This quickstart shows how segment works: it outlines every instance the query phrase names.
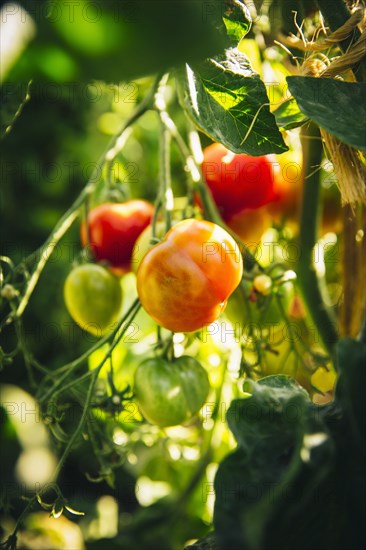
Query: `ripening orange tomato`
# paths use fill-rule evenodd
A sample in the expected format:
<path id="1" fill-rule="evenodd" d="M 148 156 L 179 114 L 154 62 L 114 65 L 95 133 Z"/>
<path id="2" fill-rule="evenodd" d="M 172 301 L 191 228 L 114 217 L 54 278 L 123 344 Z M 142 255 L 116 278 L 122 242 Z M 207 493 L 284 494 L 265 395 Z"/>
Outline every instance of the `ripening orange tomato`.
<path id="1" fill-rule="evenodd" d="M 175 224 L 165 236 L 162 242 L 152 247 L 143 258 L 137 272 L 137 289 L 140 300 L 147 313 L 161 326 L 175 332 L 193 332 L 215 321 L 226 307 L 227 300 L 242 279 L 243 267 L 242 256 L 238 246 L 230 235 L 218 225 L 205 220 L 187 219 Z"/>

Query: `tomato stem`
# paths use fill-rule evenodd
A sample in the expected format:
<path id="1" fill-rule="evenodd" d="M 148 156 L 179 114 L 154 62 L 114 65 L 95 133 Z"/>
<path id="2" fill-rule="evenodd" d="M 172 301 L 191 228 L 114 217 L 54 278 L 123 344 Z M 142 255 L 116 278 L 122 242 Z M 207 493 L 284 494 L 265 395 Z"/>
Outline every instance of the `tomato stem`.
<path id="1" fill-rule="evenodd" d="M 149 92 L 137 107 L 130 117 L 125 122 L 122 128 L 112 139 L 95 167 L 91 176 L 83 189 L 72 205 L 61 218 L 42 246 L 24 260 L 14 271 L 22 270 L 25 264 L 33 262 L 35 258 L 39 259 L 27 283 L 26 289 L 14 314 L 10 316 L 10 320 L 15 317 L 21 317 L 38 282 L 40 276 L 46 264 L 58 243 L 79 216 L 80 212 L 80 207 L 95 190 L 99 179 L 98 177 L 101 172 L 105 162 L 111 159 L 117 145 L 126 131 L 143 115 L 152 108 L 155 93 L 161 78 L 160 74 L 154 82 Z"/>
<path id="2" fill-rule="evenodd" d="M 71 384 L 65 385 L 65 380 L 98 349 L 111 340 L 117 335 L 119 336 L 118 332 L 122 325 L 128 321 L 126 320 L 133 321 L 134 314 L 131 320 L 128 318 L 135 312 L 136 304 L 140 304 L 136 299 L 116 327 L 112 332 L 107 334 L 102 338 L 100 339 L 83 354 L 72 362 L 65 365 L 57 371 L 58 376 L 53 386 L 46 392 L 41 395 L 38 400 L 41 405 L 52 397 L 61 393 L 67 388 L 72 386 L 74 383 L 78 383 L 83 377 L 88 377 L 92 371 L 85 374 L 81 377 L 74 380 Z M 63 371 L 65 371 L 63 375 L 59 376 Z M 59 390 L 60 386 L 62 390 Z M 51 372 L 50 374 L 55 374 Z"/>
<path id="3" fill-rule="evenodd" d="M 318 127 L 312 124 L 302 134 L 307 137 L 304 158 L 305 183 L 303 187 L 303 195 L 298 246 L 299 244 L 298 279 L 301 293 L 311 317 L 319 333 L 321 340 L 330 355 L 338 338 L 335 315 L 325 304 L 324 295 L 326 290 L 325 281 L 318 278 L 314 265 L 313 250 L 317 241 L 319 220 L 321 209 L 321 194 L 320 173 L 319 169 L 314 171 L 314 167 L 320 165 L 322 160 L 322 146 Z"/>
<path id="4" fill-rule="evenodd" d="M 156 238 L 156 233 L 155 229 L 158 212 L 163 207 L 165 223 L 165 228 L 167 232 L 171 227 L 171 215 L 174 205 L 171 183 L 170 154 L 170 147 L 171 133 L 168 128 L 163 119 L 163 114 L 166 110 L 166 103 L 164 95 L 169 77 L 167 72 L 160 80 L 154 98 L 154 107 L 158 114 L 161 123 L 160 136 L 160 151 L 159 174 L 159 187 L 156 204 L 156 210 L 152 225 L 153 229 L 151 237 Z"/>
<path id="5" fill-rule="evenodd" d="M 174 204 L 171 186 L 170 157 L 170 140 L 171 138 L 170 133 L 166 128 L 162 122 L 161 125 L 160 150 L 160 176 L 159 195 L 160 193 L 164 213 L 165 223 L 165 227 L 166 233 L 171 227 L 171 214 Z"/>
<path id="6" fill-rule="evenodd" d="M 120 341 L 129 327 L 131 322 L 141 306 L 139 301 L 137 298 L 131 306 L 121 322 L 118 325 L 115 330 L 111 333 L 110 337 L 115 339 L 110 346 L 108 351 L 99 364 L 91 373 L 92 379 L 88 389 L 82 414 L 77 427 L 70 439 L 57 465 L 54 475 L 54 479 L 57 479 L 62 468 L 75 442 L 82 430 L 87 419 L 89 409 L 92 399 L 96 382 L 100 372 L 105 363 L 111 356 L 113 351 Z"/>
<path id="7" fill-rule="evenodd" d="M 63 386 L 62 390 L 56 393 L 60 393 L 85 379 L 89 374 L 92 377 L 85 400 L 82 414 L 76 429 L 70 438 L 68 443 L 57 465 L 53 478 L 57 479 L 68 456 L 76 440 L 80 434 L 83 428 L 85 423 L 88 419 L 88 414 L 91 403 L 96 382 L 99 374 L 104 364 L 112 355 L 113 351 L 123 337 L 131 322 L 133 320 L 141 306 L 140 302 L 137 298 L 132 304 L 114 331 L 98 342 L 98 348 L 106 340 L 114 339 L 107 352 L 97 367 L 89 373 L 85 374 L 76 380 L 66 386 Z M 16 535 L 25 517 L 37 501 L 39 496 L 46 491 L 51 486 L 48 482 L 42 489 L 29 500 L 27 505 L 20 515 L 16 523 L 13 531 L 8 540 L 15 540 Z M 52 486 L 58 490 L 57 482 L 52 482 Z M 82 356 L 84 359 L 90 355 L 90 351 Z"/>

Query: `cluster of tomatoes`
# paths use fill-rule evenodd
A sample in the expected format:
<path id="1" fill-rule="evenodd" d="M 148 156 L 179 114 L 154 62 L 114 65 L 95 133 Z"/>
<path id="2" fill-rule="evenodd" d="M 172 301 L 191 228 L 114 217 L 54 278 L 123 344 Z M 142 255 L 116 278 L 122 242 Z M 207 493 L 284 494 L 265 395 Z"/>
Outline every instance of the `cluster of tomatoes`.
<path id="1" fill-rule="evenodd" d="M 74 268 L 67 277 L 64 288 L 64 296 L 66 305 L 70 314 L 78 325 L 89 332 L 98 336 L 111 331 L 121 313 L 122 299 L 122 291 L 119 276 L 131 271 L 131 261 L 133 248 L 137 239 L 143 230 L 150 224 L 154 210 L 150 203 L 140 200 L 131 200 L 124 203 L 108 203 L 102 204 L 90 210 L 86 220 L 81 227 L 81 243 L 91 254 L 95 259 L 95 263 L 85 263 Z"/>
<path id="2" fill-rule="evenodd" d="M 241 253 L 233 238 L 218 225 L 202 219 L 186 219 L 174 224 L 159 243 L 151 246 L 153 206 L 144 200 L 131 200 L 123 203 L 106 203 L 91 209 L 81 228 L 81 244 L 88 249 L 96 261 L 79 265 L 73 268 L 65 281 L 64 290 L 65 303 L 70 314 L 79 326 L 95 335 L 100 336 L 113 330 L 121 316 L 122 296 L 120 277 L 133 270 L 136 274 L 138 296 L 145 310 L 157 324 L 173 332 L 193 332 L 215 321 L 224 309 L 229 297 L 239 284 L 243 273 L 243 265 Z M 187 422 L 202 406 L 210 389 L 206 370 L 192 357 L 184 356 L 170 360 L 165 357 L 154 357 L 143 362 L 135 372 L 134 393 L 141 411 L 148 420 L 161 426 L 172 425 Z M 162 222 L 158 222 L 161 231 Z"/>
<path id="3" fill-rule="evenodd" d="M 146 310 L 157 323 L 175 332 L 189 332 L 197 330 L 215 320 L 223 310 L 227 299 L 237 285 L 242 273 L 241 259 L 234 242 L 225 231 L 202 220 L 186 220 L 172 229 L 161 244 L 144 261 L 137 275 L 138 294 Z M 93 208 L 81 228 L 81 244 L 88 248 L 96 262 L 81 265 L 73 269 L 67 278 L 64 292 L 66 304 L 71 315 L 81 327 L 98 336 L 109 331 L 119 317 L 122 301 L 122 292 L 118 277 L 132 270 L 136 271 L 142 257 L 141 251 L 148 252 L 151 230 L 145 231 L 145 240 L 136 241 L 152 220 L 154 210 L 151 204 L 142 200 L 132 200 L 122 203 L 106 203 Z M 282 215 L 293 209 L 295 190 L 291 197 L 284 184 L 285 178 L 278 176 L 278 164 L 270 157 L 251 157 L 232 153 L 220 144 L 212 144 L 205 149 L 202 167 L 204 177 L 225 222 L 235 231 L 246 240 L 257 231 L 257 239 L 263 230 L 264 208 L 269 206 L 273 217 L 277 205 L 281 203 Z M 172 281 L 182 286 L 173 287 Z M 234 274 L 231 282 L 230 271 Z M 234 249 L 234 256 L 229 252 Z"/>
<path id="4" fill-rule="evenodd" d="M 230 297 L 242 280 L 243 262 L 239 247 L 227 231 L 215 224 L 201 219 L 186 219 L 175 224 L 166 232 L 165 223 L 155 220 L 154 235 L 162 239 L 152 246 L 154 206 L 143 200 L 130 200 L 123 203 L 106 203 L 91 209 L 81 228 L 81 242 L 84 248 L 88 248 L 95 261 L 74 267 L 67 277 L 64 288 L 65 303 L 75 322 L 85 330 L 99 336 L 111 331 L 121 317 L 122 295 L 120 277 L 131 271 L 135 271 L 138 295 L 143 308 L 157 324 L 173 332 L 194 332 L 214 322 L 224 310 Z M 281 173 L 281 167 L 272 156 L 258 157 L 234 154 L 218 143 L 205 148 L 202 167 L 203 175 L 224 221 L 244 240 L 259 239 L 269 219 L 292 215 L 298 205 L 300 178 L 299 165 L 293 161 L 286 168 L 297 169 L 295 183 Z M 209 387 L 206 370 L 194 359 L 185 355 L 170 362 L 165 357 L 146 359 L 136 371 L 134 392 L 142 412 L 147 419 L 161 426 L 172 425 L 185 422 L 199 410 L 206 399 Z M 244 305 L 239 312 L 234 309 L 237 299 L 228 307 L 228 318 L 244 322 Z M 257 277 L 258 293 L 266 295 L 265 282 L 271 287 L 271 279 L 265 275 Z"/>
<path id="5" fill-rule="evenodd" d="M 111 330 L 121 310 L 122 294 L 118 277 L 133 270 L 137 276 L 137 292 L 144 309 L 161 326 L 174 332 L 193 332 L 215 321 L 224 309 L 228 298 L 239 284 L 243 271 L 242 257 L 239 248 L 231 236 L 219 226 L 206 220 L 187 219 L 177 223 L 167 232 L 161 242 L 150 248 L 150 244 L 142 234 L 152 235 L 150 223 L 153 215 L 153 205 L 141 200 L 131 200 L 121 204 L 107 203 L 90 210 L 87 221 L 81 228 L 81 241 L 84 247 L 89 247 L 97 263 L 81 264 L 72 270 L 66 280 L 64 290 L 65 301 L 70 314 L 81 327 L 94 334 L 101 335 Z"/>

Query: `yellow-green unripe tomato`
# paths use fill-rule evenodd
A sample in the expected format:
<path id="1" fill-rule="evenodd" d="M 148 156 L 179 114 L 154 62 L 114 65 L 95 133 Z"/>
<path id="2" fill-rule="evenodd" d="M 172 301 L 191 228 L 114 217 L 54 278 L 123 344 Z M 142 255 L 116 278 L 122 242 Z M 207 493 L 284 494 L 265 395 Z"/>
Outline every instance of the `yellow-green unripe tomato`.
<path id="1" fill-rule="evenodd" d="M 152 227 L 150 223 L 144 230 L 140 235 L 136 241 L 133 249 L 132 256 L 132 271 L 136 274 L 139 266 L 143 258 L 150 249 L 155 244 L 151 244 L 152 234 Z M 166 232 L 166 226 L 165 222 L 159 221 L 156 225 L 155 229 L 156 237 L 159 240 L 163 238 Z"/>
<path id="2" fill-rule="evenodd" d="M 114 328 L 114 324 L 118 319 L 120 313 L 122 302 L 122 290 L 118 279 L 109 271 L 100 265 L 90 263 L 78 266 L 72 269 L 66 279 L 64 286 L 64 298 L 66 306 L 73 320 L 83 329 L 97 336 L 100 336 Z"/>
<path id="3" fill-rule="evenodd" d="M 141 412 L 148 421 L 161 427 L 173 426 L 185 423 L 201 409 L 207 397 L 210 387 L 207 373 L 197 360 L 188 356 L 183 356 L 171 361 L 161 358 L 151 358 L 144 361 L 136 369 L 134 381 L 134 393 Z"/>
<path id="4" fill-rule="evenodd" d="M 253 286 L 256 291 L 264 296 L 271 294 L 272 288 L 272 280 L 268 275 L 264 274 L 260 274 L 255 277 L 253 281 Z"/>

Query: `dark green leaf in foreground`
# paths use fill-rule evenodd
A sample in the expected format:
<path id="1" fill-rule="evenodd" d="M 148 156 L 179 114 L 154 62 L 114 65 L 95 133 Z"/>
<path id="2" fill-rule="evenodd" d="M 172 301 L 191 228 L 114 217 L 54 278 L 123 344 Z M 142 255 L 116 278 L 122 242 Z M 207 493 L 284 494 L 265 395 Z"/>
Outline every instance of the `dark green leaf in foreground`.
<path id="1" fill-rule="evenodd" d="M 366 447 L 365 441 L 366 427 L 365 396 L 366 380 L 366 346 L 364 343 L 355 341 L 349 338 L 346 338 L 339 341 L 336 347 L 337 359 L 337 367 L 339 371 L 339 379 L 336 391 L 337 397 L 348 417 L 351 426 L 355 441 L 365 453 Z"/>
<path id="2" fill-rule="evenodd" d="M 290 91 L 295 98 L 302 112 L 316 122 L 319 126 L 335 136 L 341 141 L 359 149 L 366 150 L 366 129 L 365 125 L 366 115 L 366 85 L 362 83 L 348 82 L 326 78 L 320 78 L 296 76 L 288 76 L 287 81 Z"/>
<path id="3" fill-rule="evenodd" d="M 237 45 L 242 38 L 249 32 L 251 25 L 251 17 L 248 9 L 244 3 L 239 0 L 226 0 L 225 11 L 223 15 L 223 19 L 229 39 L 236 45 Z"/>
<path id="4" fill-rule="evenodd" d="M 223 54 L 195 65 L 187 65 L 177 72 L 181 103 L 197 126 L 213 140 L 221 143 L 231 150 L 236 153 L 245 153 L 256 156 L 272 153 L 282 153 L 288 149 L 276 124 L 275 118 L 269 109 L 269 101 L 265 87 L 258 74 L 254 72 L 247 57 L 235 47 L 226 50 Z"/>
<path id="5" fill-rule="evenodd" d="M 177 2 L 162 0 L 82 0 L 76 1 L 60 0 L 56 2 L 37 2 L 44 5 L 39 10 L 34 1 L 29 3 L 29 12 L 37 27 L 36 38 L 27 49 L 21 63 L 24 70 L 29 66 L 29 72 L 36 64 L 37 74 L 33 71 L 29 77 L 46 77 L 61 82 L 84 79 L 89 80 L 124 81 L 167 70 L 181 63 L 204 59 L 223 50 L 227 43 L 224 33 L 217 32 L 218 27 L 223 26 L 221 2 L 212 6 L 204 0 L 181 0 Z M 48 57 L 40 55 L 41 48 L 46 48 L 50 51 Z M 24 3 L 27 10 L 28 3 Z"/>
<path id="6" fill-rule="evenodd" d="M 246 550 L 260 550 L 267 548 L 284 550 L 318 548 L 330 548 L 338 550 L 363 547 L 366 540 L 361 518 L 365 512 L 364 493 L 365 489 L 364 456 L 354 452 L 348 417 L 342 411 L 340 404 L 336 402 L 325 406 L 315 406 L 296 382 L 285 376 L 272 376 L 255 383 L 246 384 L 245 390 L 253 393 L 249 398 L 234 400 L 228 412 L 228 422 L 238 442 L 238 449 L 226 457 L 219 467 L 215 480 L 216 499 L 214 517 L 215 536 L 220 549 L 233 548 L 242 548 Z M 358 365 L 362 354 L 349 343 L 348 350 Z M 354 394 L 355 386 L 349 392 Z M 346 347 L 339 353 L 347 352 Z"/>
<path id="7" fill-rule="evenodd" d="M 273 447 L 279 445 L 280 453 L 285 446 L 292 443 L 294 431 L 298 429 L 298 422 L 302 417 L 304 409 L 309 400 L 308 394 L 296 381 L 285 375 L 265 377 L 256 384 L 249 380 L 245 383 L 244 390 L 252 394 L 250 398 L 233 400 L 227 414 L 228 424 L 238 443 L 249 455 L 257 452 L 257 447 L 262 446 L 264 442 L 270 442 Z"/>
<path id="8" fill-rule="evenodd" d="M 306 123 L 310 119 L 301 112 L 297 104 L 295 99 L 291 98 L 283 102 L 274 112 L 274 114 L 277 124 L 281 130 L 286 131 L 291 129 L 296 128 Z"/>

